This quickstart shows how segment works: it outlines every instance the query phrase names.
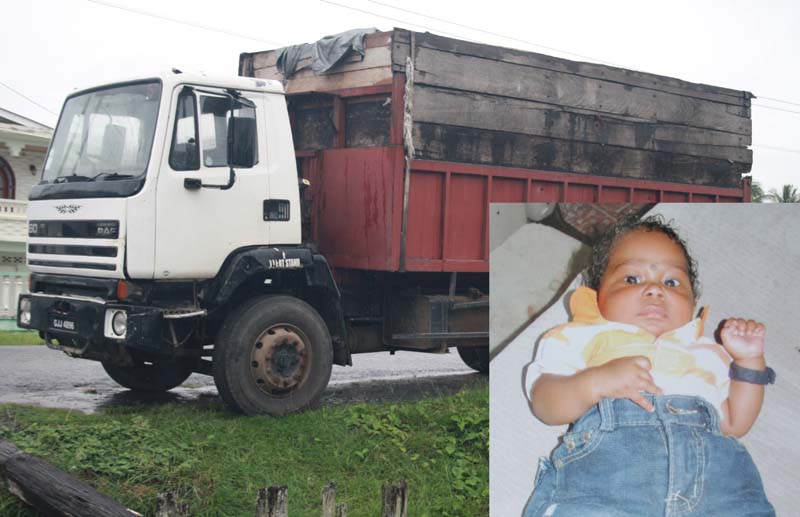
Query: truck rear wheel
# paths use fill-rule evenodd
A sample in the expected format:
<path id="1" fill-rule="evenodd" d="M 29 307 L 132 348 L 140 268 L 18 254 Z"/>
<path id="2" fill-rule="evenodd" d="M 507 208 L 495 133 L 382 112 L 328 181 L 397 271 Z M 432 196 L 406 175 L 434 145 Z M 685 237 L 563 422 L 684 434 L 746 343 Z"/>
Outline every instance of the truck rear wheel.
<path id="1" fill-rule="evenodd" d="M 490 356 L 488 347 L 468 347 L 458 346 L 457 349 L 459 355 L 464 363 L 471 368 L 483 374 L 489 374 L 489 369 Z"/>
<path id="2" fill-rule="evenodd" d="M 301 300 L 288 296 L 265 296 L 243 306 L 229 315 L 217 337 L 214 349 L 213 370 L 215 383 L 224 402 L 233 410 L 246 414 L 260 414 L 283 415 L 307 408 L 318 401 L 330 379 L 333 358 L 331 338 L 323 320 L 311 306 Z"/>
<path id="3" fill-rule="evenodd" d="M 186 361 L 169 361 L 149 363 L 138 361 L 135 366 L 121 366 L 106 362 L 102 363 L 104 369 L 113 380 L 124 387 L 134 391 L 151 392 L 160 392 L 169 390 L 183 383 L 192 374 L 192 364 Z"/>

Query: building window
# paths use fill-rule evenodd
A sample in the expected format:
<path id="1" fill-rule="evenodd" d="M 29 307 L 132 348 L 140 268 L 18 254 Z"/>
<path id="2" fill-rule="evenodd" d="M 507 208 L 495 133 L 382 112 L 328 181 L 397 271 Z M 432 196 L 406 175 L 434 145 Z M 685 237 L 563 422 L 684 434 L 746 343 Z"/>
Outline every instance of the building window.
<path id="1" fill-rule="evenodd" d="M 15 175 L 9 163 L 1 157 L 0 159 L 0 193 L 4 199 L 14 199 L 15 195 Z"/>

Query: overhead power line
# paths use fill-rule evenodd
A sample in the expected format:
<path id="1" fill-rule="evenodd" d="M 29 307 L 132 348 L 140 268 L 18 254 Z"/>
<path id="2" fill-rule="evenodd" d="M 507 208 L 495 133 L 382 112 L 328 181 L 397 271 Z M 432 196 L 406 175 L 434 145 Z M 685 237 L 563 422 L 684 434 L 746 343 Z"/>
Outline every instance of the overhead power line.
<path id="1" fill-rule="evenodd" d="M 205 30 L 245 39 L 262 42 L 272 46 L 279 47 L 287 46 L 286 44 L 234 32 L 209 26 L 197 24 L 174 18 L 165 16 L 150 12 L 131 8 L 100 0 L 88 0 L 89 2 L 145 16 L 147 16 Z"/>
<path id="2" fill-rule="evenodd" d="M 779 111 L 796 114 L 800 114 L 800 111 L 789 110 L 787 109 L 769 106 L 768 106 L 761 104 L 752 103 L 751 105 L 756 107 L 774 110 Z"/>
<path id="3" fill-rule="evenodd" d="M 756 144 L 750 146 L 754 148 L 759 148 L 771 150 L 791 153 L 800 154 L 800 149 L 794 149 L 764 145 Z"/>
<path id="4" fill-rule="evenodd" d="M 759 95 L 758 98 L 766 100 L 788 104 L 798 106 L 800 106 L 800 103 L 796 102 L 783 100 L 775 98 L 768 97 L 762 96 Z"/>
<path id="5" fill-rule="evenodd" d="M 0 85 L 1 85 L 23 98 L 42 109 L 53 115 L 57 115 L 59 114 L 51 110 L 38 102 L 23 94 L 14 88 L 5 83 L 0 81 Z"/>
<path id="6" fill-rule="evenodd" d="M 320 0 L 320 2 L 325 3 L 349 10 L 358 12 L 380 18 L 409 25 L 431 31 L 436 31 L 437 33 L 457 38 L 468 41 L 475 42 L 474 40 L 470 40 L 460 35 L 443 31 L 441 30 L 410 21 L 383 15 L 370 11 L 327 0 Z"/>
<path id="7" fill-rule="evenodd" d="M 425 18 L 470 30 L 516 42 L 553 51 L 563 54 L 590 60 L 596 62 L 622 68 L 632 68 L 597 58 L 552 47 L 507 35 L 452 21 L 436 17 L 423 13 L 395 6 L 391 4 L 375 0 L 367 0 L 371 3 L 379 5 Z M 759 95 L 758 98 L 797 106 L 800 106 L 800 102 L 789 101 L 776 98 L 768 97 Z M 774 109 L 782 111 L 787 111 L 780 108 L 773 108 L 768 106 L 758 105 L 770 109 Z M 788 111 L 792 113 L 800 113 L 800 112 Z M 374 15 L 381 16 L 374 13 L 369 13 Z"/>
<path id="8" fill-rule="evenodd" d="M 435 17 L 411 10 L 402 8 L 386 3 L 375 0 L 369 0 L 369 2 L 386 7 L 433 20 L 485 34 L 528 45 L 545 49 L 563 54 L 581 58 L 617 67 L 624 68 L 622 65 L 616 64 L 593 57 L 567 51 L 544 45 L 515 37 L 509 36 L 475 27 Z"/>

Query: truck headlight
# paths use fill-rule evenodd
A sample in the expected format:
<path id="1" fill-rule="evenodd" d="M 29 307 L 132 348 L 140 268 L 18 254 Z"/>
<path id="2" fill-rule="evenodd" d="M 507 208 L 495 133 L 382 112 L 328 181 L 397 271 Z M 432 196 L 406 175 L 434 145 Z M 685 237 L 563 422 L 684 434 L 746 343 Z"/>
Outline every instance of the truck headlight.
<path id="1" fill-rule="evenodd" d="M 19 303 L 18 312 L 19 310 L 19 320 L 21 324 L 26 325 L 30 325 L 31 321 L 31 303 L 29 298 L 22 298 Z"/>
<path id="2" fill-rule="evenodd" d="M 112 322 L 112 329 L 114 333 L 118 336 L 124 336 L 126 332 L 127 328 L 127 316 L 126 312 L 122 311 L 118 311 L 113 315 Z"/>

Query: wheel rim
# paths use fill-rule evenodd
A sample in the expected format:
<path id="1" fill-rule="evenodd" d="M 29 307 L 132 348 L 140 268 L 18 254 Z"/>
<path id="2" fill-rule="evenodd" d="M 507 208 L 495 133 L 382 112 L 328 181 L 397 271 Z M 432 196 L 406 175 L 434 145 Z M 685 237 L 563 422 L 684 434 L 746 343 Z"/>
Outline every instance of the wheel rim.
<path id="1" fill-rule="evenodd" d="M 250 372 L 256 386 L 262 391 L 272 396 L 286 396 L 303 384 L 307 377 L 310 363 L 310 349 L 307 338 L 304 333 L 294 326 L 286 324 L 276 324 L 266 329 L 255 341 L 253 345 L 250 360 L 251 365 Z"/>

